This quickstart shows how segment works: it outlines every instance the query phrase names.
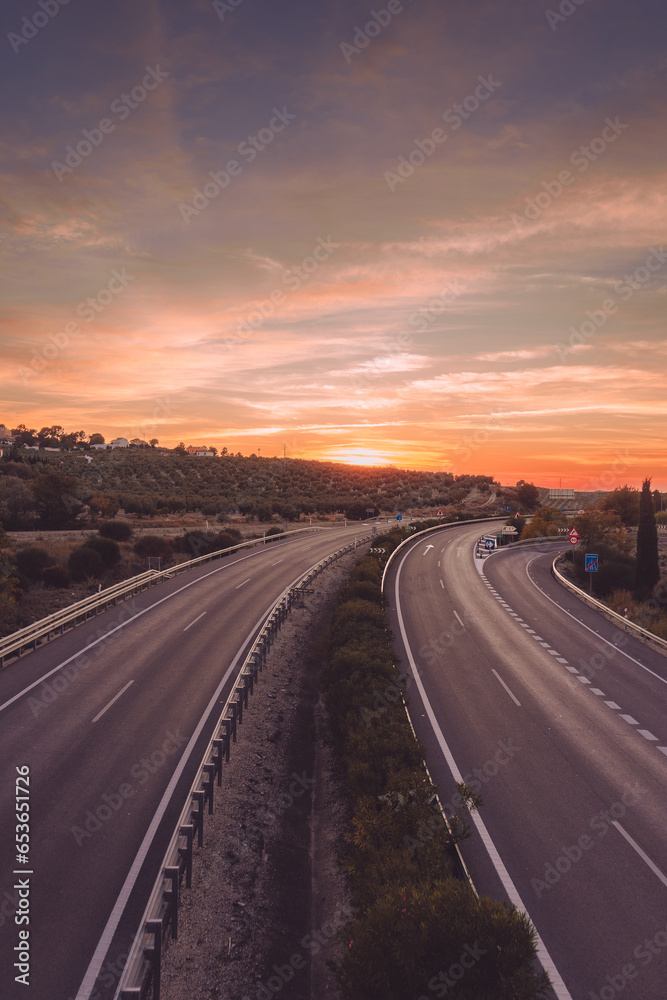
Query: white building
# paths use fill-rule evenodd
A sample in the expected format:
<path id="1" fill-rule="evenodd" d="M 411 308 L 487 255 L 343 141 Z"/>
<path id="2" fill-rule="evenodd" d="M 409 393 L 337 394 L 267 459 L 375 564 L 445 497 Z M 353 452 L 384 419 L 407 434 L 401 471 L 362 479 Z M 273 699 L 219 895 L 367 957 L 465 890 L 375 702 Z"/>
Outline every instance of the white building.
<path id="1" fill-rule="evenodd" d="M 130 444 L 129 440 L 123 437 L 119 437 L 114 439 L 110 442 L 110 446 L 112 449 L 121 448 L 129 448 Z"/>

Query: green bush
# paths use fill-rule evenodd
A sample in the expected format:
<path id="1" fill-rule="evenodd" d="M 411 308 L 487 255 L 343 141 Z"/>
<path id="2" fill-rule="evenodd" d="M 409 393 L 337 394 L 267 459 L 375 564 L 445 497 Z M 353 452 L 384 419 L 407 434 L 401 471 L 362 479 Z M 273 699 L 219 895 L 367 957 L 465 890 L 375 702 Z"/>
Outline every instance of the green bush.
<path id="1" fill-rule="evenodd" d="M 445 982 L 454 980 L 456 1000 L 531 1000 L 546 995 L 548 978 L 534 969 L 535 933 L 527 917 L 510 904 L 493 901 L 487 897 L 476 898 L 466 883 L 448 879 L 431 884 L 414 885 L 406 882 L 384 889 L 373 906 L 346 928 L 347 944 L 339 970 L 342 1000 L 420 1000 L 444 993 L 437 992 Z M 446 979 L 448 972 L 456 967 L 463 971 Z"/>
<path id="2" fill-rule="evenodd" d="M 336 969 L 344 1000 L 427 1000 L 443 986 L 450 968 L 464 969 L 460 956 L 468 955 L 464 975 L 456 977 L 456 996 L 466 1000 L 532 1000 L 544 994 L 549 979 L 535 971 L 535 933 L 527 917 L 510 905 L 475 896 L 466 883 L 455 878 L 453 845 L 468 835 L 467 812 L 483 804 L 464 784 L 458 784 L 458 806 L 446 825 L 423 763 L 423 750 L 414 735 L 403 705 L 404 678 L 399 674 L 379 590 L 380 559 L 364 557 L 353 570 L 331 622 L 328 655 L 319 675 L 337 756 L 341 762 L 351 811 L 343 862 L 357 915 L 341 934 L 346 947 Z"/>
<path id="3" fill-rule="evenodd" d="M 88 579 L 98 579 L 103 576 L 106 567 L 103 558 L 98 552 L 86 545 L 81 545 L 74 549 L 69 556 L 68 565 L 69 574 L 74 581 L 82 581 Z"/>
<path id="4" fill-rule="evenodd" d="M 121 553 L 118 543 L 112 539 L 100 536 L 94 536 L 86 541 L 85 545 L 98 553 L 101 557 L 104 563 L 107 568 L 112 568 L 120 562 L 121 558 Z"/>
<path id="5" fill-rule="evenodd" d="M 141 557 L 162 557 L 170 550 L 170 544 L 168 539 L 159 536 L 151 535 L 146 535 L 139 538 L 135 543 L 133 547 L 134 552 Z"/>
<path id="6" fill-rule="evenodd" d="M 32 546 L 19 550 L 16 554 L 15 558 L 17 569 L 20 575 L 26 577 L 30 580 L 37 581 L 41 580 L 45 568 L 52 564 L 52 558 L 46 550 L 37 546 Z"/>
<path id="7" fill-rule="evenodd" d="M 98 531 L 100 536 L 114 540 L 118 542 L 129 540 L 133 534 L 133 528 L 126 522 L 113 520 L 99 526 Z"/>
<path id="8" fill-rule="evenodd" d="M 70 578 L 69 574 L 65 568 L 59 565 L 53 565 L 45 568 L 42 574 L 42 579 L 46 587 L 55 588 L 65 588 L 70 586 Z"/>
<path id="9" fill-rule="evenodd" d="M 585 571 L 584 551 L 578 548 L 574 550 L 574 566 L 578 584 L 588 590 L 590 584 L 588 577 L 593 576 L 592 585 L 594 595 L 605 596 L 616 590 L 634 590 L 635 562 L 633 557 L 612 546 L 604 544 L 596 544 L 595 551 L 598 555 L 598 572 L 590 573 Z"/>

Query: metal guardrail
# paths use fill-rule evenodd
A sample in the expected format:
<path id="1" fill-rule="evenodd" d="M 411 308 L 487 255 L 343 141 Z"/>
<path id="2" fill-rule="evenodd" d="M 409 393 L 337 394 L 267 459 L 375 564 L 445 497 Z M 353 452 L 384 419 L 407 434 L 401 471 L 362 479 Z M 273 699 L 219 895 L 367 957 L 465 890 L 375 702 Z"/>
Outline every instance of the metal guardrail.
<path id="1" fill-rule="evenodd" d="M 667 642 L 654 634 L 615 612 L 604 604 L 586 593 L 563 575 L 557 568 L 557 562 L 564 557 L 562 553 L 554 559 L 551 569 L 552 574 L 558 581 L 562 585 L 584 603 L 600 612 L 609 620 L 617 624 L 625 631 L 632 634 L 642 642 L 663 654 L 667 653 Z"/>
<path id="2" fill-rule="evenodd" d="M 25 651 L 37 649 L 40 641 L 47 642 L 62 634 L 68 626 L 74 628 L 119 602 L 171 577 L 208 561 L 220 558 L 241 548 L 254 546 L 277 540 L 302 532 L 330 530 L 321 526 L 309 527 L 249 540 L 179 563 L 160 571 L 151 570 L 128 579 L 52 614 L 0 640 L 0 668 L 4 667 L 7 657 L 21 657 Z"/>
<path id="3" fill-rule="evenodd" d="M 231 745 L 237 740 L 237 728 L 243 721 L 243 715 L 276 636 L 292 607 L 301 605 L 309 583 L 333 562 L 373 537 L 369 535 L 355 540 L 314 565 L 292 586 L 286 589 L 275 602 L 243 663 L 223 708 L 167 850 L 114 996 L 114 1000 L 160 1000 L 160 975 L 163 940 L 177 938 L 181 883 L 185 877 L 185 888 L 191 887 L 194 844 L 196 838 L 198 847 L 203 846 L 205 815 L 214 812 L 214 787 L 222 784 L 222 763 L 230 761 Z"/>

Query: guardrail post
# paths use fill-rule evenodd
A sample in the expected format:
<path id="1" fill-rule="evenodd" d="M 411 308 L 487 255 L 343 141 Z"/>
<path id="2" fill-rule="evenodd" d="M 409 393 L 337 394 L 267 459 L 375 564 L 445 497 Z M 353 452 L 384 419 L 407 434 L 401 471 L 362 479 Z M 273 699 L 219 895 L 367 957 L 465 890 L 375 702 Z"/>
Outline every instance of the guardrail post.
<path id="1" fill-rule="evenodd" d="M 202 790 L 198 790 L 193 793 L 193 797 L 198 804 L 198 809 L 196 813 L 197 821 L 198 847 L 203 847 L 204 806 L 206 793 Z"/>
<path id="2" fill-rule="evenodd" d="M 164 898 L 168 904 L 171 916 L 171 932 L 172 939 L 176 940 L 178 936 L 178 911 L 180 902 L 179 897 L 179 882 L 180 870 L 177 866 L 165 868 L 164 873 L 166 878 L 170 880 L 171 886 L 164 894 Z"/>
<path id="3" fill-rule="evenodd" d="M 242 677 L 243 688 L 244 708 L 248 708 L 249 693 L 252 693 L 252 676 L 245 673 Z"/>
<path id="4" fill-rule="evenodd" d="M 241 725 L 243 721 L 243 692 L 236 690 L 236 701 L 235 703 L 237 707 L 238 721 Z"/>
<path id="5" fill-rule="evenodd" d="M 208 763 L 203 766 L 203 770 L 207 777 L 204 790 L 208 801 L 208 810 L 209 814 L 212 814 L 214 810 L 213 795 L 214 797 L 214 777 L 216 766 L 212 763 Z"/>
<path id="6" fill-rule="evenodd" d="M 232 717 L 231 721 L 232 727 L 232 738 L 233 742 L 236 742 L 237 736 L 237 706 L 236 702 L 230 702 L 230 708 L 232 712 Z"/>
<path id="7" fill-rule="evenodd" d="M 153 934 L 154 940 L 153 945 L 145 949 L 145 955 L 152 960 L 153 982 L 153 1000 L 160 1000 L 161 972 L 162 930 L 162 920 L 148 920 L 146 923 L 146 933 Z"/>
<path id="8" fill-rule="evenodd" d="M 226 762 L 229 763 L 230 757 L 230 748 L 231 739 L 230 741 L 231 721 L 227 719 L 223 719 L 220 726 L 224 727 L 223 736 L 225 755 Z"/>
<path id="9" fill-rule="evenodd" d="M 194 828 L 192 824 L 187 824 L 180 827 L 180 834 L 186 837 L 186 847 L 178 847 L 178 852 L 181 858 L 185 857 L 186 888 L 190 888 L 192 879 L 193 836 L 194 834 Z"/>
<path id="10" fill-rule="evenodd" d="M 224 750 L 224 739 L 220 738 L 213 739 L 213 745 L 215 749 L 214 759 L 215 773 L 217 777 L 217 782 L 219 787 L 221 786 L 222 772 L 222 762 Z"/>

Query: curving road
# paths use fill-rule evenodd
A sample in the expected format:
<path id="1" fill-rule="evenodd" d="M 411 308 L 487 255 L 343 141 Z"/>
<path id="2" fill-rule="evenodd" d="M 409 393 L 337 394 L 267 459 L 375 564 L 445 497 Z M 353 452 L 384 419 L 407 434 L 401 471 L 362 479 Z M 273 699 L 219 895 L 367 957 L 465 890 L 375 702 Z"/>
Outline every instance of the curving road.
<path id="1" fill-rule="evenodd" d="M 113 996 L 129 945 L 134 936 L 165 851 L 215 723 L 245 651 L 276 598 L 316 562 L 371 529 L 360 525 L 331 529 L 245 551 L 177 577 L 115 608 L 0 671 L 0 996 L 5 1000 L 28 996 L 34 1000 L 105 1000 Z M 15 769 L 30 769 L 30 866 L 19 863 L 15 846 Z M 29 931 L 29 981 L 17 982 L 19 931 Z M 15 924 L 15 905 L 27 916 L 30 922 Z M 127 904 L 120 895 L 125 884 Z"/>
<path id="2" fill-rule="evenodd" d="M 444 803 L 462 778 L 482 793 L 484 804 L 472 827 L 472 837 L 461 846 L 479 892 L 511 900 L 529 913 L 539 935 L 539 953 L 560 999 L 607 1000 L 621 993 L 624 1000 L 665 1000 L 667 977 L 667 659 L 623 632 L 561 588 L 549 573 L 554 554 L 566 548 L 562 543 L 504 549 L 481 561 L 472 556 L 480 525 L 452 528 L 416 539 L 393 559 L 385 585 L 397 649 L 409 681 L 410 713 Z"/>

